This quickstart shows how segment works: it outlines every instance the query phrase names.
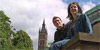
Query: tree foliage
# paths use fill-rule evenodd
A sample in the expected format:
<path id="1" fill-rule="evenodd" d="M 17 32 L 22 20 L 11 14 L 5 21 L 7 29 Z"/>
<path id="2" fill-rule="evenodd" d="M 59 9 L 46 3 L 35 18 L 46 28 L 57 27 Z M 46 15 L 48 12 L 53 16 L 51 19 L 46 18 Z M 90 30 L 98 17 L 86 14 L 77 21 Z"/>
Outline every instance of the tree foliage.
<path id="1" fill-rule="evenodd" d="M 18 48 L 21 49 L 26 49 L 33 50 L 33 47 L 32 42 L 30 38 L 27 33 L 22 30 L 19 31 L 18 30 L 14 37 L 13 44 L 14 45 Z"/>
<path id="2" fill-rule="evenodd" d="M 19 50 L 17 49 L 28 50 L 26 49 L 31 50 L 33 50 L 33 47 L 32 42 L 30 38 L 27 33 L 22 30 L 16 32 L 18 33 L 15 33 L 12 29 L 11 22 L 9 17 L 5 15 L 3 11 L 0 11 L 0 50 Z M 10 42 L 11 38 L 10 40 L 11 34 L 15 35 L 14 36 L 14 40 L 13 38 L 12 43 L 11 45 Z"/>
<path id="3" fill-rule="evenodd" d="M 11 25 L 10 27 L 11 21 L 9 20 L 10 18 L 6 16 L 3 12 L 4 11 L 0 11 L 0 32 L 1 30 L 4 34 L 5 32 L 8 37 L 7 38 L 9 37 L 10 33 L 14 33 L 11 29 Z"/>

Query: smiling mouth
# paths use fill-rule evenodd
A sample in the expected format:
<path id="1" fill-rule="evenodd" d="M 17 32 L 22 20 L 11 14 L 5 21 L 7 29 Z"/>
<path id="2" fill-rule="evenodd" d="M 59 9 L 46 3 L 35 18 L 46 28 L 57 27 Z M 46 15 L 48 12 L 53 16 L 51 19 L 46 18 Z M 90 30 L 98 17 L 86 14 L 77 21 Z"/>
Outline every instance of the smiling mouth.
<path id="1" fill-rule="evenodd" d="M 71 10 L 74 12 L 76 12 L 76 9 Z"/>

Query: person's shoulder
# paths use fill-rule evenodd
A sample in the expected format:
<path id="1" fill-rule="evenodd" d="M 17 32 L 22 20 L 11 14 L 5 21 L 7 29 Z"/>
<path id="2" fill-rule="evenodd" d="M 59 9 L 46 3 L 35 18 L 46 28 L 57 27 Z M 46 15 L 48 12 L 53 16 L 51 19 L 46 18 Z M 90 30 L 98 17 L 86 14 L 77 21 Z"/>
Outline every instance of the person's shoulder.
<path id="1" fill-rule="evenodd" d="M 80 15 L 85 16 L 87 14 L 82 14 Z"/>
<path id="2" fill-rule="evenodd" d="M 70 24 L 72 21 L 71 19 L 70 21 L 69 21 L 65 24 L 66 26 Z"/>
<path id="3" fill-rule="evenodd" d="M 69 21 L 65 24 L 65 28 L 67 28 L 71 25 L 72 21 L 71 19 L 70 21 Z"/>
<path id="4" fill-rule="evenodd" d="M 87 15 L 85 14 L 80 14 L 79 17 L 79 19 L 83 19 L 87 18 Z"/>
<path id="5" fill-rule="evenodd" d="M 59 32 L 56 30 L 55 33 L 55 35 Z"/>
<path id="6" fill-rule="evenodd" d="M 84 18 L 84 17 L 88 17 L 86 16 L 88 15 L 84 14 L 79 15 Z"/>

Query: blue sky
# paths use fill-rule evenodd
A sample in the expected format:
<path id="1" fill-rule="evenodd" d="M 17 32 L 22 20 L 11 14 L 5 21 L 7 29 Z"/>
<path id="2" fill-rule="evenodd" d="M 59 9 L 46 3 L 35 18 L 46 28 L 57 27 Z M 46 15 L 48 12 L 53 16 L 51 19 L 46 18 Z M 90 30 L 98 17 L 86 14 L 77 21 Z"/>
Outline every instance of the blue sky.
<path id="1" fill-rule="evenodd" d="M 100 4 L 100 0 L 62 0 L 62 2 L 66 3 L 64 4 L 69 4 L 74 1 L 79 3 L 79 4 L 83 10 L 83 14 L 84 13 L 88 10 L 97 5 Z M 84 7 L 84 5 L 85 5 L 85 6 Z M 87 9 L 87 10 L 86 11 L 86 9 Z"/>
<path id="2" fill-rule="evenodd" d="M 68 15 L 67 11 L 67 7 L 69 4 L 70 3 L 74 1 L 76 1 L 80 4 L 82 9 L 84 13 L 94 7 L 98 4 L 100 3 L 100 0 L 0 0 L 0 10 L 4 11 L 4 12 L 10 19 L 12 23 L 11 22 L 12 27 L 13 25 L 15 29 L 16 27 L 16 30 L 20 30 L 21 29 L 27 32 L 28 34 L 31 38 L 33 42 L 34 50 L 37 50 L 38 46 L 38 34 L 39 28 L 41 28 L 43 21 L 44 17 L 45 19 L 46 26 L 48 33 L 48 43 L 53 42 L 54 38 L 54 33 L 56 30 L 55 26 L 53 25 L 52 20 L 53 16 L 58 16 L 62 19 L 63 23 L 66 23 L 70 20 L 66 19 L 67 13 Z"/>
<path id="3" fill-rule="evenodd" d="M 100 4 L 100 0 L 62 0 L 64 3 L 69 4 L 74 1 L 79 3 L 81 7 L 82 9 L 83 7 L 81 6 L 85 5 L 82 3 L 90 2 L 94 3 L 96 5 Z"/>
<path id="4" fill-rule="evenodd" d="M 100 0 L 61 0 L 65 3 L 69 3 L 68 4 L 74 1 L 79 2 L 87 2 L 91 1 L 97 5 L 100 1 Z"/>

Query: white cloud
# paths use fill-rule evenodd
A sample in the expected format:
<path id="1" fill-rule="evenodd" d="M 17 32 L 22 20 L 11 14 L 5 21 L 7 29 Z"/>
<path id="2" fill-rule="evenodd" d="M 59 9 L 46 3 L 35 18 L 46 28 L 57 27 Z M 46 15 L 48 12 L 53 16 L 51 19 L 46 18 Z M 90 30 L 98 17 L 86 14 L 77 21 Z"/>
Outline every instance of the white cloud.
<path id="1" fill-rule="evenodd" d="M 83 12 L 84 13 L 92 8 L 96 6 L 96 4 L 95 4 L 91 1 L 87 2 L 80 3 L 82 4 Z"/>
<path id="2" fill-rule="evenodd" d="M 41 27 L 44 17 L 46 22 L 46 27 L 48 31 L 48 36 L 49 34 L 48 38 L 48 42 L 52 42 L 54 38 L 52 37 L 54 37 L 54 33 L 56 29 L 52 23 L 52 20 L 53 16 L 57 16 L 61 17 L 61 18 L 65 24 L 68 20 L 66 20 L 67 12 L 67 4 L 64 3 L 60 0 L 0 0 L 0 10 L 3 10 L 7 16 L 8 16 L 12 19 L 10 19 L 12 22 L 12 24 L 14 27 L 15 28 L 18 30 L 19 30 L 21 29 L 26 31 L 29 35 L 33 41 L 34 49 L 37 50 L 38 44 L 38 35 L 39 27 Z"/>
<path id="3" fill-rule="evenodd" d="M 33 41 L 34 49 L 37 50 L 38 44 L 38 35 L 39 27 L 43 26 L 42 25 L 43 20 L 45 17 L 46 26 L 48 33 L 48 42 L 53 42 L 54 37 L 54 33 L 56 29 L 53 24 L 52 21 L 53 16 L 58 16 L 62 19 L 64 23 L 67 23 L 68 21 L 68 19 L 66 19 L 67 13 L 67 7 L 68 5 L 64 3 L 60 0 L 0 0 L 0 10 L 3 10 L 7 16 L 8 16 L 12 19 L 10 19 L 12 23 L 12 24 L 14 27 L 15 28 L 18 30 L 19 30 L 21 29 L 26 31 Z M 97 5 L 95 4 L 90 1 L 88 2 L 83 2 L 81 3 L 82 5 L 83 12 L 85 12 L 94 7 L 95 6 Z"/>

